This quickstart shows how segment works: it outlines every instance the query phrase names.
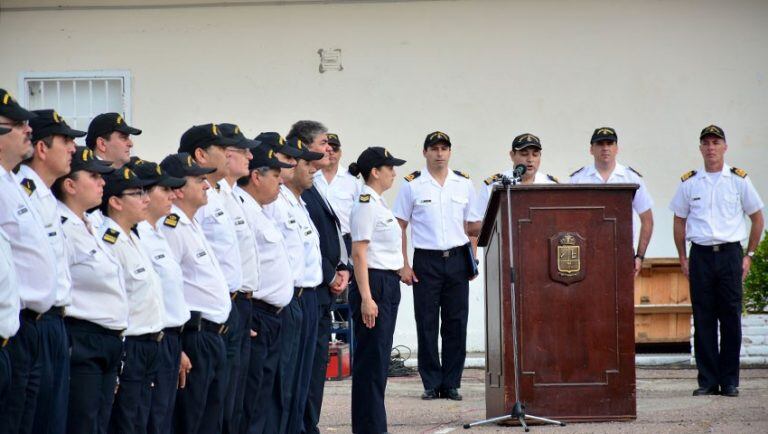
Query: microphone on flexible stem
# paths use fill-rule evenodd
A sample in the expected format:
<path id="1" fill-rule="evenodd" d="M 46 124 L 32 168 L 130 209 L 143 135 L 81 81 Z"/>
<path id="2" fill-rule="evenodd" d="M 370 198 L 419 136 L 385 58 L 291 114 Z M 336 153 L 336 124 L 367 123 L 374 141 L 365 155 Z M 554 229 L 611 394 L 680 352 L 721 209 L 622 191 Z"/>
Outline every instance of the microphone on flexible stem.
<path id="1" fill-rule="evenodd" d="M 527 172 L 527 167 L 523 164 L 517 164 L 513 170 L 512 176 L 502 176 L 502 185 L 506 187 L 506 186 L 515 185 L 522 181 L 522 176 Z"/>

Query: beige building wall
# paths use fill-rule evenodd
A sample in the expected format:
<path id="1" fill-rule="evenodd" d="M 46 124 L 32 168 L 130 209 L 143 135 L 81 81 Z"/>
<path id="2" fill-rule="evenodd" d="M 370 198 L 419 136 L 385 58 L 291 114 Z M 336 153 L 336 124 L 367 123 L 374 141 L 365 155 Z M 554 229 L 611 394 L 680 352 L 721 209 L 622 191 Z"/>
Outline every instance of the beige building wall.
<path id="1" fill-rule="evenodd" d="M 540 135 L 544 148 L 542 170 L 565 180 L 573 170 L 591 162 L 587 147 L 592 128 L 613 125 L 620 135 L 620 161 L 641 171 L 655 201 L 656 228 L 647 256 L 675 256 L 668 204 L 683 172 L 699 168 L 698 131 L 711 122 L 724 127 L 730 143 L 726 161 L 747 170 L 764 199 L 768 199 L 768 82 L 768 4 L 764 1 L 566 1 L 368 1 L 364 2 L 252 1 L 228 6 L 196 1 L 2 1 L 0 7 L 0 85 L 20 95 L 19 78 L 24 71 L 39 72 L 115 69 L 131 71 L 132 123 L 145 131 L 136 141 L 137 154 L 153 160 L 175 151 L 181 132 L 194 123 L 234 121 L 251 135 L 270 130 L 286 133 L 293 120 L 320 119 L 341 136 L 347 163 L 367 145 L 383 145 L 408 161 L 401 174 L 422 168 L 421 144 L 426 133 L 438 129 L 449 133 L 454 143 L 453 167 L 470 173 L 475 183 L 509 166 L 508 152 L 512 137 L 525 131 Z M 469 350 L 483 350 L 483 287 L 480 279 L 472 283 Z M 405 287 L 395 342 L 416 347 L 411 290 Z M 342 49 L 343 71 L 320 73 L 317 49 Z"/>

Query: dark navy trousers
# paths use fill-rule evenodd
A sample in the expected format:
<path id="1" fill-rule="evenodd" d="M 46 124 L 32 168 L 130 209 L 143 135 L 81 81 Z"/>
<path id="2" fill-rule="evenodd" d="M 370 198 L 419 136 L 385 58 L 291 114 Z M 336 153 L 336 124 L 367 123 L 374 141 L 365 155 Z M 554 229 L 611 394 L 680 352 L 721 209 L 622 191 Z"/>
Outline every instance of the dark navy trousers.
<path id="1" fill-rule="evenodd" d="M 187 376 L 185 389 L 179 389 L 174 412 L 174 431 L 180 434 L 221 434 L 223 427 L 224 403 L 224 396 L 227 384 L 227 352 L 224 341 L 221 335 L 213 331 L 185 329 L 182 335 L 182 349 L 190 359 L 193 368 Z"/>
<path id="2" fill-rule="evenodd" d="M 258 334 L 250 340 L 250 357 L 246 382 L 246 398 L 243 404 L 243 420 L 240 431 L 243 434 L 278 433 L 280 422 L 280 411 L 274 396 L 275 392 L 275 383 L 278 371 L 280 358 L 281 330 L 282 321 L 279 315 L 266 309 L 254 300 L 252 311 L 252 329 Z"/>
<path id="3" fill-rule="evenodd" d="M 227 389 L 224 425 L 224 434 L 239 434 L 243 416 L 243 407 L 250 356 L 250 332 L 252 324 L 251 303 L 250 299 L 246 298 L 243 293 L 238 292 L 232 303 L 232 309 L 235 313 L 230 326 L 227 339 L 227 355 L 230 366 Z"/>
<path id="4" fill-rule="evenodd" d="M 9 356 L 4 346 L 0 347 L 0 408 L 5 406 L 7 399 L 11 381 L 11 369 Z M 6 338 L 0 337 L 0 346 Z"/>
<path id="5" fill-rule="evenodd" d="M 701 246 L 693 244 L 690 251 L 689 274 L 694 326 L 694 347 L 696 363 L 698 371 L 698 383 L 700 387 L 739 386 L 739 360 L 741 344 L 742 278 L 742 250 L 739 242 L 718 246 L 715 252 L 712 246 Z M 718 324 L 720 332 L 720 344 L 718 349 Z"/>
<path id="6" fill-rule="evenodd" d="M 277 377 L 275 383 L 272 408 L 279 409 L 279 414 L 269 416 L 280 420 L 279 433 L 287 433 L 291 417 L 292 404 L 294 400 L 295 388 L 297 381 L 296 374 L 300 353 L 300 332 L 303 326 L 303 316 L 299 297 L 294 297 L 290 303 L 280 314 L 281 324 L 280 355 Z"/>
<path id="7" fill-rule="evenodd" d="M 106 329 L 92 322 L 70 318 L 65 319 L 72 347 L 71 358 L 69 396 L 67 420 L 67 434 L 81 434 L 106 433 L 109 424 L 123 348 L 123 342 L 119 331 Z"/>
<path id="8" fill-rule="evenodd" d="M 449 257 L 442 256 L 441 252 L 417 249 L 414 254 L 413 269 L 419 281 L 413 285 L 414 305 L 418 344 L 418 367 L 424 389 L 441 390 L 460 387 L 466 354 L 466 341 L 469 304 L 469 277 L 467 251 L 463 248 L 455 248 Z M 442 339 L 442 364 L 438 348 L 438 331 Z"/>
<path id="9" fill-rule="evenodd" d="M 295 375 L 296 381 L 292 403 L 290 421 L 288 428 L 288 433 L 301 433 L 304 425 L 304 414 L 309 394 L 309 389 L 314 363 L 318 326 L 318 317 L 317 290 L 306 290 L 299 300 L 303 318 L 299 341 L 299 356 Z"/>
<path id="10" fill-rule="evenodd" d="M 317 337 L 315 343 L 315 351 L 309 387 L 308 397 L 304 414 L 304 424 L 302 432 L 319 434 L 318 425 L 321 411 L 329 357 L 329 346 L 331 330 L 331 315 L 332 295 L 328 287 L 319 287 L 317 290 L 318 301 L 317 306 L 318 323 L 317 328 Z"/>
<path id="11" fill-rule="evenodd" d="M 67 408 L 69 389 L 70 365 L 70 345 L 66 327 L 62 315 L 50 311 L 41 317 L 38 323 L 39 337 L 41 341 L 40 353 L 41 359 L 40 384 L 32 432 L 36 434 L 64 434 L 66 429 Z"/>
<path id="12" fill-rule="evenodd" d="M 158 353 L 157 373 L 154 380 L 147 432 L 151 434 L 166 434 L 172 432 L 172 419 L 176 398 L 179 375 L 181 348 L 179 328 L 166 328 L 164 337 L 159 346 Z"/>
<path id="13" fill-rule="evenodd" d="M 160 342 L 148 336 L 143 336 L 129 336 L 125 338 L 122 364 L 118 377 L 119 385 L 112 411 L 109 432 L 116 434 L 146 434 L 152 399 L 152 393 L 153 383 L 157 375 Z"/>
<path id="14" fill-rule="evenodd" d="M 10 361 L 11 373 L 11 381 L 7 394 L 5 406 L 0 409 L 0 433 L 31 433 L 40 383 L 40 378 L 42 366 L 41 353 L 41 342 L 39 334 L 39 315 L 28 310 L 23 310 L 20 316 L 20 327 L 16 335 L 9 340 L 6 349 Z"/>
<path id="15" fill-rule="evenodd" d="M 400 300 L 400 278 L 395 271 L 368 269 L 369 284 L 372 297 L 378 308 L 378 314 L 374 327 L 369 329 L 362 321 L 361 312 L 361 297 L 356 284 L 350 287 L 349 299 L 352 310 L 355 337 L 354 362 L 352 369 L 352 432 L 358 434 L 377 434 L 387 432 L 387 418 L 385 406 L 385 392 L 394 332 Z"/>

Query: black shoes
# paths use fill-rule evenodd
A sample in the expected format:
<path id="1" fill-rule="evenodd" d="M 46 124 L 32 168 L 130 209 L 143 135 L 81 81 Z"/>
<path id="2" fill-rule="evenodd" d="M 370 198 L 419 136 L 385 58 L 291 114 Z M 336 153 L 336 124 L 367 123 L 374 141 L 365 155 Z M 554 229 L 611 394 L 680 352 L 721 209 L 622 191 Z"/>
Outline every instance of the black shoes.
<path id="1" fill-rule="evenodd" d="M 463 398 L 456 388 L 448 388 L 450 389 L 446 389 L 441 392 L 442 397 L 451 400 L 457 401 L 461 401 Z"/>
<path id="2" fill-rule="evenodd" d="M 731 397 L 735 397 L 739 396 L 739 392 L 738 387 L 731 385 L 726 385 L 728 386 L 723 386 L 722 389 L 721 394 L 724 396 Z"/>
<path id="3" fill-rule="evenodd" d="M 693 391 L 693 396 L 703 396 L 718 395 L 719 391 L 717 386 L 713 386 L 709 387 L 701 387 Z"/>
<path id="4" fill-rule="evenodd" d="M 437 391 L 433 389 L 426 389 L 421 396 L 422 401 L 423 400 L 433 400 L 438 398 L 439 397 Z"/>

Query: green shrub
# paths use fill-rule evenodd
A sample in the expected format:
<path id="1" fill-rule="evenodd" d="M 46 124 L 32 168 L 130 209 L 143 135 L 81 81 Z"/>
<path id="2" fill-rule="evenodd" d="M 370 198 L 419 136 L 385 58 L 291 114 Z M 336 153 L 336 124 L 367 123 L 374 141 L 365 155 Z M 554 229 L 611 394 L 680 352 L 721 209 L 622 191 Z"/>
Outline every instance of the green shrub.
<path id="1" fill-rule="evenodd" d="M 744 311 L 754 313 L 764 312 L 768 303 L 768 230 L 757 248 L 753 258 L 750 270 L 744 282 Z"/>

